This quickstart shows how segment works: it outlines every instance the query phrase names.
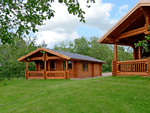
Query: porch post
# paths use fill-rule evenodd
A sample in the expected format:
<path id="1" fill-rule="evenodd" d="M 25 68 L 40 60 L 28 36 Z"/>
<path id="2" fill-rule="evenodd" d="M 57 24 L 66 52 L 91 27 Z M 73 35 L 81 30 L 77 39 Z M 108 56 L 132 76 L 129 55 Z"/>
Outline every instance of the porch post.
<path id="1" fill-rule="evenodd" d="M 44 76 L 45 74 L 44 79 L 47 79 L 46 74 L 46 61 L 44 61 Z"/>
<path id="2" fill-rule="evenodd" d="M 112 75 L 115 76 L 116 76 L 117 68 L 116 69 L 117 56 L 117 44 L 115 42 L 114 47 L 114 61 L 112 61 Z"/>
<path id="3" fill-rule="evenodd" d="M 117 61 L 117 44 L 115 42 L 114 47 L 114 60 Z"/>
<path id="4" fill-rule="evenodd" d="M 135 57 L 135 48 L 136 47 L 132 46 L 133 50 L 133 60 L 137 59 Z"/>
<path id="5" fill-rule="evenodd" d="M 150 41 L 149 44 L 149 48 L 148 46 L 149 52 L 149 58 L 150 56 Z"/>
<path id="6" fill-rule="evenodd" d="M 28 79 L 29 78 L 28 71 L 28 62 L 26 62 L 26 67 L 25 78 Z"/>
<path id="7" fill-rule="evenodd" d="M 138 51 L 139 59 L 141 59 L 141 49 L 139 45 L 138 47 Z"/>
<path id="8" fill-rule="evenodd" d="M 46 70 L 47 72 L 46 63 L 47 53 L 45 53 L 44 56 L 44 79 L 47 79 L 47 77 Z"/>
<path id="9" fill-rule="evenodd" d="M 66 79 L 69 79 L 68 66 L 68 61 L 66 59 Z"/>
<path id="10" fill-rule="evenodd" d="M 148 64 L 147 65 L 148 77 L 150 77 L 150 57 L 148 57 Z"/>

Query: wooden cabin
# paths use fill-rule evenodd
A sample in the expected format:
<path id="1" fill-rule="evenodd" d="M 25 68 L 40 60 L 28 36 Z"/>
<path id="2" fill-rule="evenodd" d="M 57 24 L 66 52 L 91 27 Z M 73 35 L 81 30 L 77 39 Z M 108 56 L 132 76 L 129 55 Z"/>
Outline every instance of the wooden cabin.
<path id="1" fill-rule="evenodd" d="M 113 76 L 119 76 L 134 75 L 149 76 L 150 78 L 150 45 L 149 48 L 149 52 L 145 52 L 142 47 L 135 48 L 134 43 L 138 43 L 137 42 L 145 39 L 145 36 L 149 35 L 150 33 L 148 30 L 149 29 L 150 21 L 150 0 L 139 0 L 139 2 L 128 12 L 110 29 L 98 40 L 98 43 L 109 44 L 114 44 L 114 61 L 112 61 L 112 72 Z M 131 46 L 133 49 L 133 60 L 125 61 L 117 61 L 117 45 Z"/>
<path id="2" fill-rule="evenodd" d="M 89 77 L 102 76 L 102 64 L 106 62 L 87 56 L 73 53 L 72 53 L 56 50 L 48 49 L 44 48 L 40 48 L 36 50 L 31 52 L 28 54 L 18 59 L 17 61 L 21 61 L 26 62 L 26 67 L 25 78 L 28 79 L 61 79 L 78 78 L 84 78 Z M 28 62 L 35 62 L 36 66 L 36 67 L 35 71 L 28 71 Z"/>

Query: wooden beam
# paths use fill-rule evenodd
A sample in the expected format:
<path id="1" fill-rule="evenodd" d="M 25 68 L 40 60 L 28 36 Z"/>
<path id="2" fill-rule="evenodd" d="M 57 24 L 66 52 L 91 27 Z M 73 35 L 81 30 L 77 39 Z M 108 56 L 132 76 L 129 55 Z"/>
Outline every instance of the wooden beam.
<path id="1" fill-rule="evenodd" d="M 25 62 L 30 62 L 30 60 L 23 59 L 22 61 Z"/>
<path id="2" fill-rule="evenodd" d="M 52 57 L 47 57 L 46 61 L 47 60 L 54 59 L 62 59 L 62 58 L 55 56 L 50 56 Z"/>
<path id="3" fill-rule="evenodd" d="M 42 57 L 32 57 L 34 58 L 30 58 L 30 60 L 42 60 L 44 58 Z"/>
<path id="4" fill-rule="evenodd" d="M 65 79 L 67 78 L 61 77 L 49 77 L 46 79 Z"/>
<path id="5" fill-rule="evenodd" d="M 126 32 L 119 35 L 117 39 L 121 39 L 129 37 L 143 33 L 147 31 L 147 28 L 146 27 L 142 27 L 140 28 Z"/>
<path id="6" fill-rule="evenodd" d="M 119 39 L 115 38 L 111 37 L 113 38 L 107 37 L 106 40 L 110 42 L 108 43 L 115 43 L 119 41 Z"/>
<path id="7" fill-rule="evenodd" d="M 114 60 L 117 61 L 117 44 L 114 44 Z"/>

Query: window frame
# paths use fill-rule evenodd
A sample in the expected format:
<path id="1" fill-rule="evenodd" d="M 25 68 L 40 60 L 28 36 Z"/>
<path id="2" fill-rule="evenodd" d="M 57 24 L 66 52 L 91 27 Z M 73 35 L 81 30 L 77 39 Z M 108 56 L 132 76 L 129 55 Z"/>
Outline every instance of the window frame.
<path id="1" fill-rule="evenodd" d="M 68 70 L 74 70 L 73 69 L 73 61 L 68 61 Z M 70 69 L 69 66 L 69 62 L 72 62 L 71 65 L 72 68 Z"/>
<path id="2" fill-rule="evenodd" d="M 63 61 L 63 70 L 66 70 L 66 65 L 66 61 Z M 64 67 L 65 66 L 65 69 Z M 65 64 L 65 65 L 64 65 L 64 64 Z"/>
<path id="3" fill-rule="evenodd" d="M 89 63 L 85 62 L 82 62 L 82 71 L 87 72 L 88 72 L 89 68 L 88 70 L 89 66 L 88 67 Z M 84 64 L 88 64 L 86 65 L 85 66 L 87 66 L 87 70 L 86 71 L 84 65 Z"/>
<path id="4" fill-rule="evenodd" d="M 55 70 L 56 66 L 56 62 L 54 61 L 52 61 L 51 60 L 50 65 L 50 70 Z M 54 67 L 53 69 L 51 65 L 53 64 L 51 62 L 55 62 L 54 63 Z"/>

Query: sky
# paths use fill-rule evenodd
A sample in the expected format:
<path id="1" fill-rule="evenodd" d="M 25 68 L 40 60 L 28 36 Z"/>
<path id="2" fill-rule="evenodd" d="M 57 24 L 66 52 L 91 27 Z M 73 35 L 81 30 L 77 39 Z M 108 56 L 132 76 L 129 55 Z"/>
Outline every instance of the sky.
<path id="1" fill-rule="evenodd" d="M 100 38 L 105 33 L 125 14 L 140 0 L 94 0 L 97 2 L 91 4 L 91 8 L 87 8 L 86 5 L 87 5 L 86 2 L 88 0 L 79 0 L 80 5 L 83 11 L 85 11 L 86 14 L 85 15 L 84 14 L 86 23 L 80 22 L 78 17 L 68 13 L 67 8 L 65 5 L 58 3 L 57 0 L 55 0 L 56 2 L 54 3 L 52 3 L 52 9 L 55 10 L 55 17 L 48 20 L 44 21 L 45 25 L 41 26 L 37 26 L 37 29 L 40 31 L 33 34 L 33 35 L 37 37 L 37 43 L 39 44 L 44 40 L 46 44 L 47 44 L 49 48 L 53 48 L 54 44 L 56 44 L 62 41 L 69 40 L 73 40 L 77 38 L 79 38 L 83 36 L 86 37 L 90 37 L 95 36 Z"/>

